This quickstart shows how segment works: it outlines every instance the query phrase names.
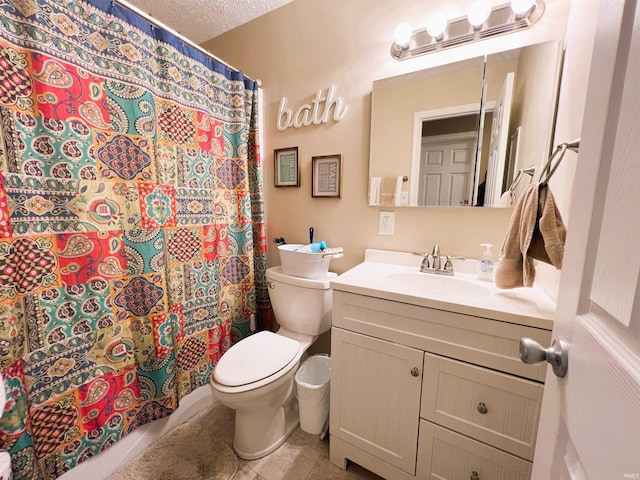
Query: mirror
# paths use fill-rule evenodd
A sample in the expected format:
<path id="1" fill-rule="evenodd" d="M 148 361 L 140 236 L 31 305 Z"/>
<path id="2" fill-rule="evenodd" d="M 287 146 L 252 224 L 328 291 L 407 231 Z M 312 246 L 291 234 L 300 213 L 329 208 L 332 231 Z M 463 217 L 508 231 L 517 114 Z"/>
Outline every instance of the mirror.
<path id="1" fill-rule="evenodd" d="M 533 175 L 537 178 L 550 153 L 562 55 L 561 42 L 552 41 L 436 67 L 374 82 L 372 96 L 370 160 L 370 205 L 446 206 L 508 206 L 506 191 L 512 189 L 516 197 L 533 176 L 519 174 L 520 170 L 532 173 L 531 165 L 537 167 Z"/>

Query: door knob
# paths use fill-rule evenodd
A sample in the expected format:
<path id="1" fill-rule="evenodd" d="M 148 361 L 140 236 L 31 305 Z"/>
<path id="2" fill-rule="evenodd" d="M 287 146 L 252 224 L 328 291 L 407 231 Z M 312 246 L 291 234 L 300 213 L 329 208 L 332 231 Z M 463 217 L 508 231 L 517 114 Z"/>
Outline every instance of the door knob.
<path id="1" fill-rule="evenodd" d="M 568 354 L 566 341 L 555 339 L 549 348 L 545 348 L 536 341 L 530 338 L 522 337 L 520 341 L 519 349 L 519 353 L 521 361 L 527 364 L 536 364 L 545 361 L 551 364 L 554 374 L 559 377 L 565 377 L 568 366 Z"/>

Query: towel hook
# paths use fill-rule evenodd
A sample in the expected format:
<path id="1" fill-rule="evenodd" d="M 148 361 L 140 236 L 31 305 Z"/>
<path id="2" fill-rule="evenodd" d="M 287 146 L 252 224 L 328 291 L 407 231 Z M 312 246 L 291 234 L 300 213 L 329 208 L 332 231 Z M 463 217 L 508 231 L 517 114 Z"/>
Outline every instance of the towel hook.
<path id="1" fill-rule="evenodd" d="M 578 153 L 579 149 L 580 139 L 576 139 L 576 140 L 558 145 L 554 153 L 550 157 L 548 161 L 542 170 L 539 180 L 540 184 L 544 185 L 547 183 L 558 167 L 566 151 L 570 150 Z M 559 154 L 558 158 L 554 165 L 552 166 L 553 159 Z"/>

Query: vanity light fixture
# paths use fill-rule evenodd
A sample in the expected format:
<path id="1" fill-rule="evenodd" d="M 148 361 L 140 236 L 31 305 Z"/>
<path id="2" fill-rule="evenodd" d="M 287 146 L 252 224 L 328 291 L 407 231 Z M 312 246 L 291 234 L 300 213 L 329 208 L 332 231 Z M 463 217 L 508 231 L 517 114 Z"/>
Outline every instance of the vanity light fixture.
<path id="1" fill-rule="evenodd" d="M 436 13 L 429 18 L 427 22 L 426 28 L 429 35 L 433 38 L 438 41 L 443 39 L 447 26 L 447 19 L 444 14 L 440 13 Z"/>
<path id="2" fill-rule="evenodd" d="M 398 25 L 395 31 L 390 53 L 397 60 L 402 60 L 429 53 L 504 34 L 515 32 L 529 28 L 541 18 L 545 9 L 545 4 L 543 0 L 511 0 L 510 3 L 500 5 L 492 8 L 489 0 L 476 0 L 471 6 L 467 16 L 447 20 L 443 14 L 437 13 L 430 17 L 426 26 L 412 30 L 412 26 L 406 23 Z"/>
<path id="3" fill-rule="evenodd" d="M 511 8 L 513 11 L 516 18 L 521 18 L 527 15 L 532 9 L 536 5 L 536 0 L 511 0 Z"/>
<path id="4" fill-rule="evenodd" d="M 399 46 L 401 48 L 407 48 L 411 40 L 412 33 L 412 26 L 408 23 L 400 23 L 396 28 L 394 32 L 394 44 Z"/>
<path id="5" fill-rule="evenodd" d="M 489 0 L 476 0 L 470 7 L 467 17 L 468 21 L 474 29 L 478 29 L 482 27 L 491 14 L 491 4 Z"/>

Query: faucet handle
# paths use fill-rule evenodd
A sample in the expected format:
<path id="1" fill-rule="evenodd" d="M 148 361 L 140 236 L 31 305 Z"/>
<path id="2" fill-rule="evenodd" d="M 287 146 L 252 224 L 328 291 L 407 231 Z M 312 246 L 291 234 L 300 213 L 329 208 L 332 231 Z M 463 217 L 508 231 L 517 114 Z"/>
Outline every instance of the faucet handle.
<path id="1" fill-rule="evenodd" d="M 451 256 L 447 256 L 444 268 L 447 272 L 449 272 L 453 273 L 453 264 L 451 260 Z"/>
<path id="2" fill-rule="evenodd" d="M 425 272 L 432 268 L 432 260 L 433 258 L 431 254 L 425 254 L 424 253 L 422 262 L 420 267 L 420 271 L 424 273 Z"/>

